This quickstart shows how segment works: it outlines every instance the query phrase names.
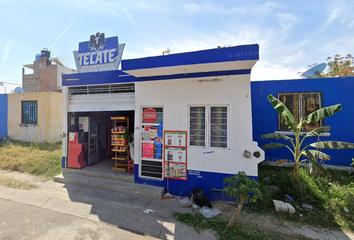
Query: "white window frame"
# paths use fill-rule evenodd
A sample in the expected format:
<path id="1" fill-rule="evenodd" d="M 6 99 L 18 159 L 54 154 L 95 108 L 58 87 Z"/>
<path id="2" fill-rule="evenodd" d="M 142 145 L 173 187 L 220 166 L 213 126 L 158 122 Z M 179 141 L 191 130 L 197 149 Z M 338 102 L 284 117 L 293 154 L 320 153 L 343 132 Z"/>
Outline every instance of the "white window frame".
<path id="1" fill-rule="evenodd" d="M 200 104 L 196 104 L 194 105 L 188 105 L 188 136 L 189 134 L 188 141 L 188 147 L 194 148 L 211 149 L 220 149 L 224 150 L 226 149 L 230 150 L 230 108 L 228 104 L 217 104 L 209 105 L 211 104 L 206 105 Z M 211 130 L 211 124 L 210 126 L 211 118 L 211 108 L 213 107 L 226 107 L 227 109 L 227 146 L 225 147 L 214 147 L 210 146 L 211 138 L 210 140 Z M 206 118 L 205 121 L 205 146 L 199 146 L 191 145 L 190 142 L 190 111 L 191 107 L 205 107 L 205 114 Z"/>

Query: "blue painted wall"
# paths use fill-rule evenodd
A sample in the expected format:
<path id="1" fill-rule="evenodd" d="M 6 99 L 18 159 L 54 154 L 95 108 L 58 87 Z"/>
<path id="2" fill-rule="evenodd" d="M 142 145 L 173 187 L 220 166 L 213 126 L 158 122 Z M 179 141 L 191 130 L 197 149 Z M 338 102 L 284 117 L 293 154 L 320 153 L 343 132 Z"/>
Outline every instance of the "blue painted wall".
<path id="1" fill-rule="evenodd" d="M 278 93 L 285 92 L 307 92 L 311 91 L 322 92 L 322 102 L 324 107 L 340 103 L 342 104 L 342 111 L 324 120 L 324 126 L 331 126 L 330 137 L 320 137 L 324 141 L 332 140 L 350 142 L 354 143 L 354 127 L 352 123 L 354 120 L 354 96 L 353 92 L 354 86 L 354 77 L 348 77 L 346 78 L 332 78 L 310 79 L 283 80 L 271 81 L 259 81 L 251 82 L 252 106 L 253 130 L 253 139 L 258 142 L 259 146 L 272 142 L 283 142 L 278 140 L 265 140 L 261 139 L 261 135 L 273 132 L 278 130 L 278 119 L 277 114 L 267 99 L 267 95 L 271 94 L 276 97 Z M 349 166 L 354 156 L 354 149 L 350 150 L 329 150 L 323 151 L 331 156 L 331 160 L 327 161 L 326 164 L 344 166 Z M 280 149 L 269 149 L 265 150 L 266 160 L 272 161 L 276 161 L 280 159 L 292 159 L 290 152 L 285 147 Z M 316 138 L 308 138 L 307 144 L 316 140 Z"/>
<path id="2" fill-rule="evenodd" d="M 0 94 L 0 137 L 9 135 L 8 134 L 7 127 L 8 120 L 7 122 L 8 114 L 8 95 L 6 94 Z"/>

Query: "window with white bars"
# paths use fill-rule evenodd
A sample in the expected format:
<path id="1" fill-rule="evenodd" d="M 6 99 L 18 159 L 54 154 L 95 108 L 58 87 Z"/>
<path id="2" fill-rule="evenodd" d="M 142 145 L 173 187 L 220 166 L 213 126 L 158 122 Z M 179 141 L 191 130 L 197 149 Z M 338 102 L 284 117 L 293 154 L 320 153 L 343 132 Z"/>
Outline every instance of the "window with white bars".
<path id="1" fill-rule="evenodd" d="M 37 111 L 38 113 L 37 105 L 37 101 L 22 101 L 21 104 L 21 123 L 24 124 L 37 124 Z"/>
<path id="2" fill-rule="evenodd" d="M 228 148 L 228 106 L 189 106 L 189 142 L 190 146 L 195 146 L 213 148 Z"/>

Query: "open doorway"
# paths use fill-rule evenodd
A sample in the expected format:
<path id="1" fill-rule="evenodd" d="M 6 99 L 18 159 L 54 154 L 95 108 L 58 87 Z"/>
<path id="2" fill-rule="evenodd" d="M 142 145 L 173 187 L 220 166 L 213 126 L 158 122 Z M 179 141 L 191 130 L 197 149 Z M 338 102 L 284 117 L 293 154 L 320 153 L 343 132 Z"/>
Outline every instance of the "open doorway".
<path id="1" fill-rule="evenodd" d="M 70 168 L 96 168 L 106 172 L 112 172 L 116 171 L 125 172 L 134 172 L 134 159 L 132 155 L 134 144 L 134 111 L 108 111 L 100 112 L 96 111 L 94 112 L 68 112 L 68 162 L 67 166 Z M 118 118 L 124 118 L 128 121 L 124 127 L 125 135 L 117 133 L 124 133 L 120 126 L 114 119 Z M 124 164 L 121 162 L 117 162 L 117 159 L 122 160 L 124 155 L 126 156 L 127 164 L 129 160 L 130 166 L 123 167 L 122 165 L 118 169 L 116 164 Z M 118 131 L 118 126 L 120 131 Z"/>

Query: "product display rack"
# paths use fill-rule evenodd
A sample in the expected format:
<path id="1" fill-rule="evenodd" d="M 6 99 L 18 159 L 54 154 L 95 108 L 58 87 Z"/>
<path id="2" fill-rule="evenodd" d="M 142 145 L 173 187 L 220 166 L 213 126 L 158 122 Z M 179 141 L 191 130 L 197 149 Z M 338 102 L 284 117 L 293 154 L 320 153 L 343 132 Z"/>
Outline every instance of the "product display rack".
<path id="1" fill-rule="evenodd" d="M 111 117 L 112 122 L 111 135 L 111 150 L 113 153 L 112 159 L 115 161 L 115 165 L 112 169 L 115 171 L 125 172 L 128 170 L 129 152 L 128 142 L 129 140 L 129 117 Z"/>

